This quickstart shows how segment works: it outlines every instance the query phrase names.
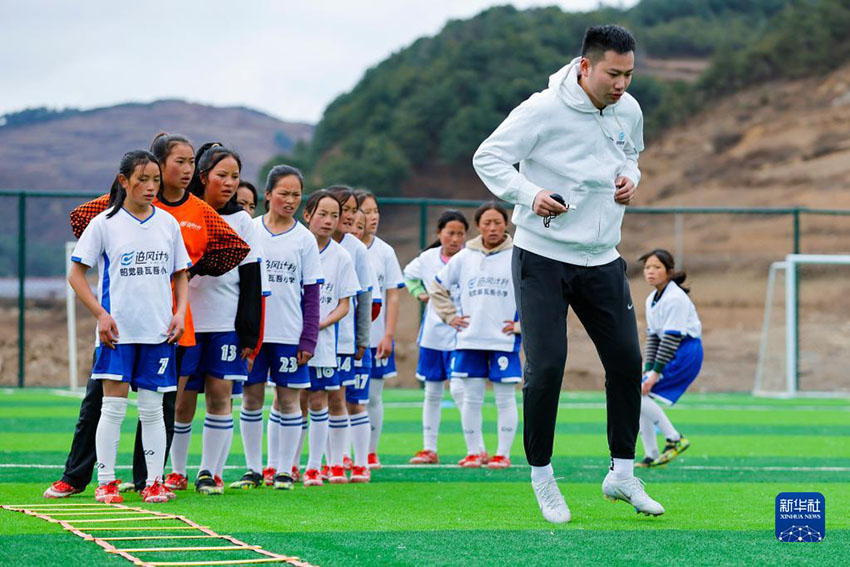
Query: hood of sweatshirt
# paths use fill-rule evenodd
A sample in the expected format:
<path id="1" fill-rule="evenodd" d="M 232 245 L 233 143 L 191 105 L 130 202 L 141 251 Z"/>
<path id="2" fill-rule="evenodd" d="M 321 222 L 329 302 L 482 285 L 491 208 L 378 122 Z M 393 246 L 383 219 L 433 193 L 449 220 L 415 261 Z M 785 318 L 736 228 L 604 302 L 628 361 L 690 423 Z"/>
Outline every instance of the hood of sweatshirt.
<path id="1" fill-rule="evenodd" d="M 599 113 L 600 111 L 593 103 L 588 95 L 581 86 L 578 81 L 581 57 L 577 57 L 559 70 L 550 76 L 548 86 L 557 96 L 561 100 L 573 110 L 584 113 Z M 614 110 L 621 101 L 617 101 L 616 103 L 606 106 L 603 110 Z"/>
<path id="2" fill-rule="evenodd" d="M 506 237 L 504 241 L 496 247 L 492 249 L 485 248 L 483 244 L 483 239 L 481 235 L 474 238 L 466 243 L 466 248 L 482 252 L 485 255 L 490 255 L 513 248 L 513 240 L 510 234 L 506 234 Z"/>

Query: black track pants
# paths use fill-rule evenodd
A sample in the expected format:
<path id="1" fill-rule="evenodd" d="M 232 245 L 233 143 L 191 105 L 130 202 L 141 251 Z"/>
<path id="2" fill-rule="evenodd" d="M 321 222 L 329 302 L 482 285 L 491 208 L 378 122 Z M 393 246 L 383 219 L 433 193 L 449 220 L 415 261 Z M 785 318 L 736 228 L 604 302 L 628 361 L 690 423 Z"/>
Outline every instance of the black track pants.
<path id="1" fill-rule="evenodd" d="M 597 350 L 606 374 L 607 428 L 610 455 L 615 458 L 633 459 L 639 427 L 640 404 L 641 355 L 634 309 L 625 272 L 626 264 L 622 258 L 601 266 L 585 267 L 563 263 L 514 247 L 513 256 L 513 277 L 526 357 L 523 392 L 524 444 L 528 463 L 534 466 L 545 466 L 551 461 L 560 390 L 567 356 L 566 319 L 568 308 L 572 308 L 587 331 Z"/>

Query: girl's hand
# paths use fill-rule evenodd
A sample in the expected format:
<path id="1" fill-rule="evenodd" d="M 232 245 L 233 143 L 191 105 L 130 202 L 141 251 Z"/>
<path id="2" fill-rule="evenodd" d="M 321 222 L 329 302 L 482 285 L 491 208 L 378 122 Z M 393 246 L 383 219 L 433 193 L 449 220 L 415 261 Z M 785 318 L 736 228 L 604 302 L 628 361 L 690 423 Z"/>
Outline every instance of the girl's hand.
<path id="1" fill-rule="evenodd" d="M 659 378 L 659 374 L 655 371 L 650 370 L 644 375 L 644 379 L 641 387 L 641 391 L 642 395 L 648 395 L 654 385 L 658 382 Z"/>
<path id="2" fill-rule="evenodd" d="M 366 347 L 364 347 L 360 346 L 356 348 L 356 351 L 354 355 L 354 359 L 358 361 L 362 359 L 365 353 L 366 349 Z"/>
<path id="3" fill-rule="evenodd" d="M 323 330 L 329 326 L 328 320 L 327 319 L 323 321 L 320 321 L 319 325 L 319 329 L 320 331 Z"/>
<path id="4" fill-rule="evenodd" d="M 448 324 L 452 327 L 459 331 L 460 331 L 468 327 L 469 325 L 468 321 L 469 317 L 468 315 L 464 316 L 457 316 L 452 319 Z"/>
<path id="5" fill-rule="evenodd" d="M 184 316 L 177 314 L 173 315 L 166 334 L 168 337 L 167 341 L 170 345 L 178 342 L 182 336 L 185 330 Z"/>
<path id="6" fill-rule="evenodd" d="M 426 293 L 420 293 L 417 297 L 417 298 L 421 303 L 426 304 L 428 303 L 430 296 Z"/>
<path id="7" fill-rule="evenodd" d="M 241 357 L 246 363 L 246 367 L 248 372 L 250 373 L 252 369 L 254 362 L 254 357 L 250 356 L 253 354 L 253 349 L 249 347 L 243 347 L 241 353 Z"/>
<path id="8" fill-rule="evenodd" d="M 117 325 L 114 320 L 108 312 L 104 311 L 97 319 L 97 323 L 100 342 L 113 350 L 119 337 Z"/>
<path id="9" fill-rule="evenodd" d="M 306 365 L 313 356 L 313 354 L 307 351 L 299 350 L 297 353 L 297 364 L 300 366 Z"/>
<path id="10" fill-rule="evenodd" d="M 512 319 L 503 321 L 504 325 L 502 331 L 504 334 L 509 335 L 515 334 L 515 323 Z"/>
<path id="11" fill-rule="evenodd" d="M 392 352 L 393 345 L 393 341 L 391 335 L 384 335 L 379 342 L 376 349 L 376 358 L 381 359 L 385 359 L 389 357 Z"/>

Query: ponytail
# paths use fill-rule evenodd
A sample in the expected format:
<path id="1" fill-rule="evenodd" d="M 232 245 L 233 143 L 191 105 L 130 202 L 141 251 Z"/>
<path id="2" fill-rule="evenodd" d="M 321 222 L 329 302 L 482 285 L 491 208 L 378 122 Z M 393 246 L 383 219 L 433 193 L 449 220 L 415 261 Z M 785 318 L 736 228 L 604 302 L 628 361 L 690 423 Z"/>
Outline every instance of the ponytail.
<path id="1" fill-rule="evenodd" d="M 120 177 L 122 176 L 129 181 L 136 168 L 140 166 L 144 167 L 149 163 L 156 163 L 159 168 L 159 162 L 151 152 L 144 150 L 134 150 L 124 154 L 119 165 L 119 172 L 115 177 L 109 192 L 109 198 L 107 208 L 112 208 L 107 214 L 107 218 L 113 217 L 123 206 L 126 196 L 126 190 L 120 182 Z M 160 192 L 161 190 L 161 180 L 160 182 Z"/>

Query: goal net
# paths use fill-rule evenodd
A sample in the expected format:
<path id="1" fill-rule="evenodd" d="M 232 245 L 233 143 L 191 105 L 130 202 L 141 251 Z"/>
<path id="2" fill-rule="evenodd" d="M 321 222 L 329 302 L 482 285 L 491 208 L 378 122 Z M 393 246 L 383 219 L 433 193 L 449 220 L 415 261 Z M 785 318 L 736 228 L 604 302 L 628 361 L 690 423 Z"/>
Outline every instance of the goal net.
<path id="1" fill-rule="evenodd" d="M 846 349 L 847 334 L 850 329 L 850 294 L 846 294 L 847 282 L 850 278 L 850 255 L 817 255 L 791 254 L 783 261 L 773 263 L 769 269 L 765 306 L 764 319 L 753 391 L 754 395 L 771 396 L 850 396 L 850 351 Z"/>

